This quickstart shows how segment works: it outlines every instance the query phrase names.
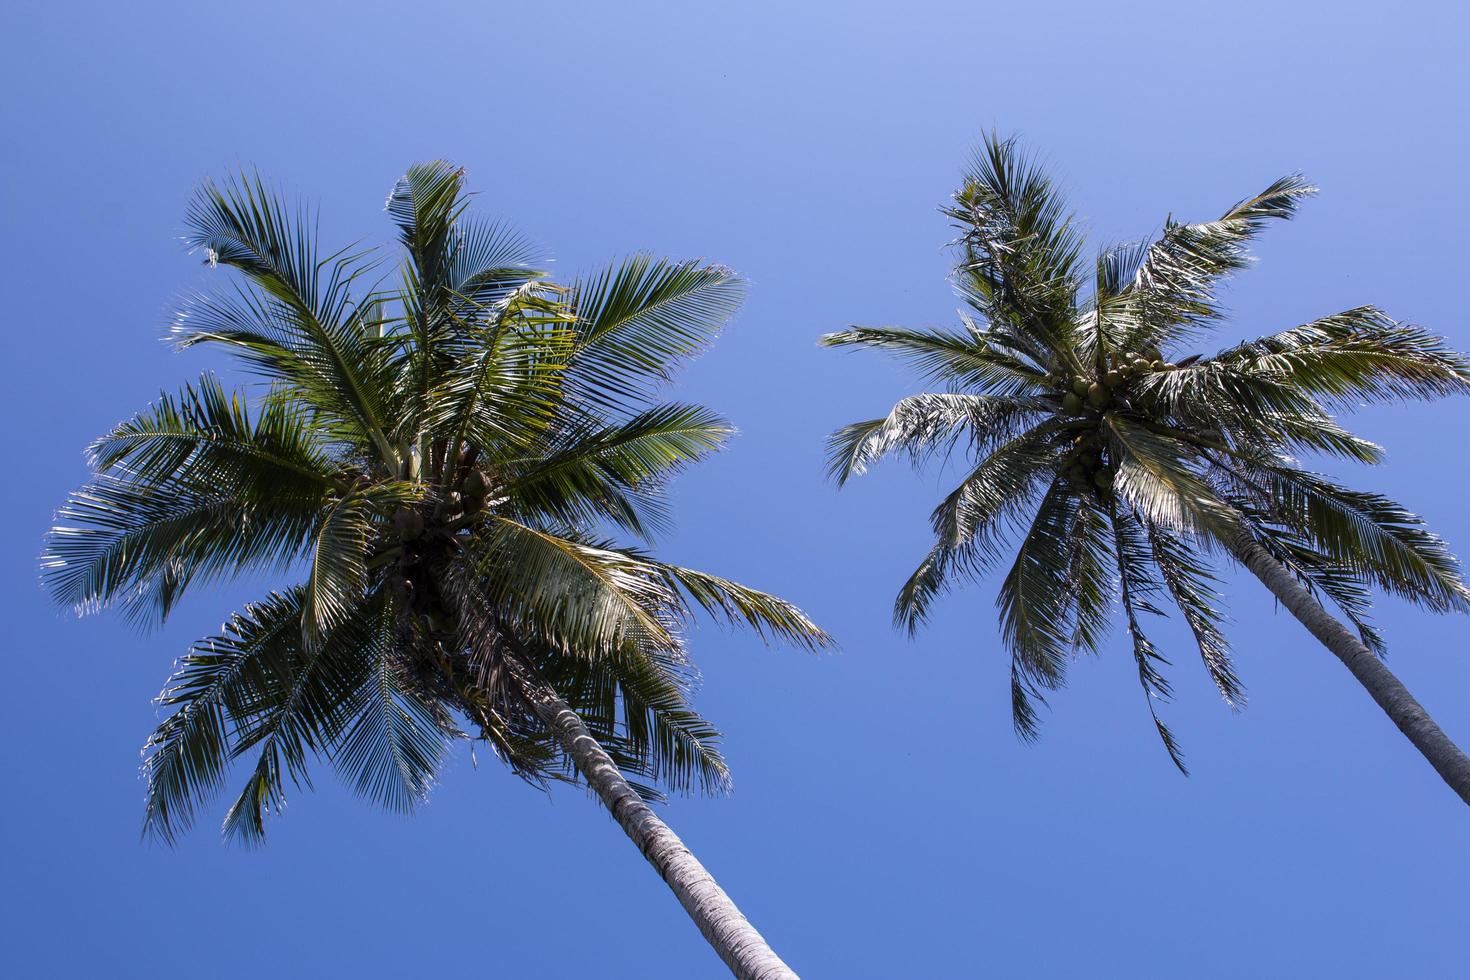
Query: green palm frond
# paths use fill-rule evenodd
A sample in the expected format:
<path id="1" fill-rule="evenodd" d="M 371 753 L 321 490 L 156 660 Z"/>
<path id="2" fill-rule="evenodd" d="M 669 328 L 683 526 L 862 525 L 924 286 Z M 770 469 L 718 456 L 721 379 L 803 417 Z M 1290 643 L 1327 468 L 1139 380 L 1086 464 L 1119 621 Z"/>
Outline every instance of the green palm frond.
<path id="1" fill-rule="evenodd" d="M 176 397 L 164 392 L 152 407 L 121 423 L 88 447 L 87 458 L 94 471 L 125 470 L 131 479 L 157 486 L 184 480 L 199 485 L 273 487 L 278 493 L 315 492 L 335 486 L 338 468 L 307 414 L 296 404 L 283 398 L 265 398 L 252 418 L 244 395 L 227 392 L 214 375 L 204 374 L 195 385 L 186 385 Z"/>
<path id="2" fill-rule="evenodd" d="M 181 347 L 216 341 L 236 350 L 271 378 L 293 383 L 317 409 L 335 417 L 353 436 L 376 445 L 389 461 L 393 458 L 383 433 L 387 414 L 383 399 L 386 364 L 370 344 L 364 314 L 373 307 L 358 305 L 351 290 L 364 270 L 364 253 L 344 251 L 322 258 L 310 229 L 310 216 L 300 207 L 294 217 L 260 178 L 243 176 L 221 187 L 206 181 L 189 208 L 185 241 L 191 248 L 204 251 L 211 265 L 223 265 L 240 270 L 250 289 L 237 289 L 233 297 L 219 296 L 186 306 L 174 328 Z"/>
<path id="3" fill-rule="evenodd" d="M 702 406 L 658 405 L 610 427 L 593 422 L 572 426 L 555 440 L 543 456 L 507 463 L 504 478 L 515 506 L 528 514 L 555 522 L 575 524 L 607 520 L 645 540 L 668 524 L 658 495 L 667 481 L 683 469 L 717 450 L 735 430 L 726 420 Z"/>
<path id="4" fill-rule="evenodd" d="M 590 657 L 628 645 L 676 646 L 670 614 L 677 601 L 662 578 L 644 560 L 626 551 L 601 547 L 494 514 L 481 550 L 479 573 L 485 577 L 492 601 L 531 625 L 566 655 Z"/>
<path id="5" fill-rule="evenodd" d="M 1224 616 L 1219 608 L 1223 600 L 1216 587 L 1218 581 L 1213 572 L 1184 539 L 1157 525 L 1145 527 L 1151 551 L 1151 557 L 1161 579 L 1193 634 L 1206 669 L 1227 705 L 1236 709 L 1244 708 L 1246 702 L 1243 688 L 1234 668 L 1228 644 L 1223 633 Z"/>
<path id="6" fill-rule="evenodd" d="M 782 641 L 803 649 L 816 650 L 833 645 L 833 640 L 793 604 L 771 595 L 707 573 L 668 564 L 656 563 L 657 568 L 671 592 L 682 592 L 708 614 L 733 626 L 747 626 L 764 639 Z"/>
<path id="7" fill-rule="evenodd" d="M 990 138 L 976 154 L 951 207 L 944 212 L 955 221 L 961 233 L 955 277 L 961 295 L 997 330 L 1003 332 L 1040 364 L 1047 365 L 1046 355 L 1060 346 L 1070 334 L 1081 270 L 1082 237 L 1057 188 L 1037 162 L 1024 154 L 1015 141 Z"/>
<path id="8" fill-rule="evenodd" d="M 186 588 L 255 569 L 282 569 L 306 553 L 320 508 L 329 498 L 329 494 L 268 496 L 260 486 L 222 490 L 176 481 L 158 487 L 103 473 L 72 495 L 58 513 L 42 558 L 42 574 L 57 601 L 85 613 L 119 604 L 138 623 L 165 619 Z"/>
<path id="9" fill-rule="evenodd" d="M 627 655 L 607 658 L 605 664 L 595 668 L 585 662 L 561 658 L 542 670 L 579 713 L 602 744 L 614 746 L 619 764 L 682 794 L 695 790 L 716 796 L 730 791 L 730 771 L 719 749 L 720 732 L 688 706 L 687 663 L 634 650 Z"/>
<path id="10" fill-rule="evenodd" d="M 1426 400 L 1470 392 L 1470 359 L 1450 348 L 1444 340 L 1418 327 L 1398 323 L 1374 307 L 1364 305 L 1289 330 L 1230 348 L 1206 362 L 1276 378 L 1301 396 L 1351 408 L 1358 402 L 1409 399 Z"/>
<path id="11" fill-rule="evenodd" d="M 1012 673 L 1020 682 L 1013 692 L 1013 719 L 1018 734 L 1027 739 L 1036 738 L 1035 713 L 1029 702 L 1040 690 L 1054 690 L 1063 684 L 1073 637 L 1070 629 L 1077 600 L 1068 577 L 1070 562 L 1069 543 L 1078 508 L 1071 492 L 1057 480 L 1044 495 L 1029 528 L 1017 550 L 1015 562 L 1000 584 L 997 601 L 1003 643 L 1012 658 Z"/>
<path id="12" fill-rule="evenodd" d="M 302 619 L 303 638 L 308 645 L 314 644 L 354 612 L 360 598 L 368 589 L 368 564 L 385 515 L 392 514 L 400 507 L 417 502 L 422 496 L 422 488 L 407 482 L 386 482 L 352 491 L 325 509 L 313 535 L 308 573 L 304 583 Z"/>
<path id="13" fill-rule="evenodd" d="M 1316 474 L 1281 463 L 1264 462 L 1246 469 L 1277 514 L 1292 515 L 1294 529 L 1335 566 L 1351 571 L 1389 593 L 1439 612 L 1470 610 L 1470 593 L 1460 575 L 1460 566 L 1444 541 L 1430 531 L 1422 519 L 1383 495 L 1344 488 Z"/>
<path id="14" fill-rule="evenodd" d="M 1002 535 L 1010 527 L 1008 522 L 1022 514 L 1049 478 L 1059 459 L 1051 444 L 1057 433 L 1054 427 L 1041 425 L 994 449 L 938 506 L 930 516 L 937 543 L 901 589 L 894 607 L 894 620 L 914 633 L 925 620 L 934 598 L 947 588 L 948 579 L 955 574 L 972 577 L 989 570 L 1000 559 Z"/>
<path id="15" fill-rule="evenodd" d="M 1040 393 L 1044 371 L 972 332 L 960 332 L 936 329 L 915 330 L 896 327 L 855 327 L 825 335 L 820 340 L 824 347 L 860 346 L 889 351 L 909 362 L 928 379 L 974 390 L 978 394 L 1013 396 Z"/>
<path id="16" fill-rule="evenodd" d="M 726 267 L 693 261 L 669 262 L 640 253 L 572 285 L 567 306 L 575 312 L 578 342 L 567 380 L 573 393 L 590 404 L 612 411 L 638 411 L 671 379 L 675 365 L 705 348 L 737 309 L 744 295 L 744 282 Z"/>
<path id="17" fill-rule="evenodd" d="M 1138 613 L 1147 612 L 1162 616 L 1164 612 L 1154 603 L 1161 589 L 1153 573 L 1143 527 L 1130 516 L 1114 510 L 1112 520 L 1119 570 L 1120 594 L 1139 678 L 1155 728 L 1171 760 L 1181 773 L 1188 775 L 1180 747 L 1170 728 L 1160 719 L 1156 702 L 1167 702 L 1172 696 L 1171 686 L 1160 669 L 1170 664 L 1157 650 L 1142 629 Z"/>
<path id="18" fill-rule="evenodd" d="M 924 393 L 900 400 L 885 418 L 849 425 L 835 432 L 829 441 L 829 474 L 842 486 L 852 475 L 861 475 L 872 465 L 893 452 L 904 452 L 917 467 L 930 457 L 948 454 L 962 437 L 968 436 L 972 452 L 983 453 L 1018 433 L 1020 427 L 1047 409 L 1037 399 L 952 393 Z"/>
<path id="19" fill-rule="evenodd" d="M 222 784 L 231 760 L 234 718 L 246 716 L 261 699 L 269 664 L 283 663 L 288 649 L 300 643 L 300 593 L 275 593 L 231 618 L 220 635 L 198 641 L 180 662 L 157 702 L 175 710 L 161 723 L 145 745 L 142 772 L 148 786 L 144 830 L 170 843 L 193 822 L 198 805 L 208 799 Z"/>
<path id="20" fill-rule="evenodd" d="M 1299 175 L 1289 175 L 1275 181 L 1259 194 L 1236 204 L 1215 221 L 1187 224 L 1168 221 L 1160 238 L 1150 246 L 1127 293 L 1134 305 L 1127 328 L 1117 339 L 1118 349 L 1160 348 L 1220 319 L 1224 314 L 1215 297 L 1220 281 L 1249 264 L 1248 244 L 1272 220 L 1286 220 L 1293 216 L 1300 202 L 1317 191 Z"/>
<path id="21" fill-rule="evenodd" d="M 371 669 L 346 708 L 349 717 L 331 751 L 331 761 L 358 794 L 390 810 L 406 813 L 426 800 L 448 750 L 450 739 L 461 736 L 434 699 L 416 685 L 395 651 L 395 630 L 391 610 L 385 608 L 373 625 L 371 641 Z"/>

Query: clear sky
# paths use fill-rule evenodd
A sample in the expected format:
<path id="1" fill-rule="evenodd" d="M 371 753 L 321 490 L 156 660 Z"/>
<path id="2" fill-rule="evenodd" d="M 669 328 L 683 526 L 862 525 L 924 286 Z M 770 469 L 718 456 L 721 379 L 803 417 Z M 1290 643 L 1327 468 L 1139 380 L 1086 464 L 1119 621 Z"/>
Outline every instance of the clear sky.
<path id="1" fill-rule="evenodd" d="M 837 493 L 822 478 L 822 437 L 838 424 L 878 414 L 916 383 L 878 356 L 818 350 L 817 336 L 850 323 L 953 323 L 941 206 L 984 129 L 1017 132 L 1049 159 L 1099 242 L 1146 236 L 1169 215 L 1206 219 L 1285 172 L 1302 169 L 1324 189 L 1294 223 L 1273 228 L 1228 296 L 1237 318 L 1219 344 L 1367 302 L 1470 344 L 1463 285 L 1467 193 L 1463 6 L 1449 3 L 1153 3 L 339 4 L 297 3 L 9 4 L 0 35 L 1 241 L 10 372 L 2 389 L 10 435 L 4 530 L 0 972 L 10 976 L 294 976 L 705 977 L 722 969 L 674 900 L 596 802 L 571 789 L 543 796 L 482 759 L 455 755 L 431 804 L 407 820 L 361 805 L 324 769 L 315 794 L 296 794 L 263 851 L 223 848 L 207 819 L 175 851 L 140 842 L 139 747 L 158 717 L 150 700 L 191 638 L 211 631 L 251 588 L 197 594 L 162 632 L 138 637 L 117 616 L 78 621 L 47 606 L 34 566 L 52 510 L 85 475 L 79 450 L 92 437 L 218 357 L 173 354 L 159 341 L 171 298 L 206 275 L 178 244 L 185 199 L 197 180 L 248 164 L 319 203 L 328 240 L 390 239 L 383 198 L 410 161 L 446 156 L 466 166 L 482 212 L 504 217 L 552 248 L 567 273 L 637 249 L 722 260 L 751 279 L 750 300 L 721 341 L 685 374 L 676 395 L 722 410 L 743 429 L 731 450 L 679 480 L 666 557 L 790 596 L 839 638 L 842 652 L 814 658 L 707 626 L 694 639 L 707 684 L 698 705 L 726 731 L 734 797 L 675 801 L 665 814 L 787 960 L 806 977 L 1464 975 L 1470 815 L 1353 682 L 1252 580 L 1230 579 L 1234 641 L 1252 702 L 1240 716 L 1221 706 L 1177 621 L 1158 628 L 1178 697 L 1166 710 L 1195 774 L 1179 777 L 1156 741 L 1123 640 L 1076 666 L 1033 747 L 1012 737 L 991 582 L 952 597 L 917 642 L 889 628 L 891 595 L 926 546 L 926 515 L 954 473 L 917 476 L 898 463 Z M 1351 478 L 1400 498 L 1468 552 L 1466 402 L 1364 412 L 1357 428 L 1391 448 L 1387 465 Z M 1393 668 L 1462 745 L 1470 741 L 1468 623 L 1382 603 Z"/>

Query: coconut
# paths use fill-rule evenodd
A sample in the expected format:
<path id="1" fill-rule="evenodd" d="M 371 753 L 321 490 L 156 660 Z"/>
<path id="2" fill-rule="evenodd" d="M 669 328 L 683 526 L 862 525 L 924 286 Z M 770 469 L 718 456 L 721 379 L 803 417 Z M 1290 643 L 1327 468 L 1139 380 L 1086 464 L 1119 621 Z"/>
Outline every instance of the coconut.
<path id="1" fill-rule="evenodd" d="M 1062 399 L 1062 406 L 1064 410 L 1070 413 L 1076 413 L 1082 410 L 1082 399 L 1076 394 L 1068 392 Z"/>
<path id="2" fill-rule="evenodd" d="M 462 499 L 460 493 L 451 491 L 436 505 L 435 514 L 438 519 L 445 519 L 459 513 L 462 509 Z"/>
<path id="3" fill-rule="evenodd" d="M 1102 408 L 1110 401 L 1110 395 L 1107 389 L 1103 386 L 1094 382 L 1089 388 L 1088 393 L 1088 400 L 1095 407 Z"/>
<path id="4" fill-rule="evenodd" d="M 1152 360 L 1149 365 L 1154 371 L 1163 371 L 1165 368 L 1165 362 L 1160 359 Z"/>
<path id="5" fill-rule="evenodd" d="M 1099 470 L 1093 477 L 1094 484 L 1101 490 L 1105 491 L 1111 489 L 1113 482 L 1113 474 L 1107 470 Z"/>
<path id="6" fill-rule="evenodd" d="M 1111 370 L 1105 376 L 1105 383 L 1112 388 L 1117 388 L 1124 382 L 1125 377 L 1122 371 L 1118 370 Z"/>
<path id="7" fill-rule="evenodd" d="M 1073 380 L 1072 387 L 1074 392 L 1079 396 L 1083 396 L 1087 394 L 1090 384 L 1089 380 L 1083 377 L 1078 377 Z"/>
<path id="8" fill-rule="evenodd" d="M 395 527 L 400 537 L 407 542 L 417 539 L 423 532 L 424 524 L 422 516 L 414 509 L 404 507 L 396 511 L 393 519 Z"/>
<path id="9" fill-rule="evenodd" d="M 464 490 L 467 495 L 479 497 L 484 497 L 488 493 L 489 485 L 483 474 L 479 470 L 471 469 L 464 479 Z"/>

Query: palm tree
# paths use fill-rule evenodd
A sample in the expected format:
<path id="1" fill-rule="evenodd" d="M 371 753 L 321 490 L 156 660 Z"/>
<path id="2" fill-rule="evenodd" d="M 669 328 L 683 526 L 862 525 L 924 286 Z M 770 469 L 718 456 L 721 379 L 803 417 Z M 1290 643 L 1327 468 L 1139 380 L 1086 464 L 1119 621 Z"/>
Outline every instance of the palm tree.
<path id="1" fill-rule="evenodd" d="M 184 657 L 159 700 L 173 709 L 145 746 L 146 831 L 172 842 L 242 755 L 255 760 L 223 823 L 226 837 L 257 843 L 289 787 L 309 785 L 309 758 L 326 757 L 363 797 L 400 811 L 424 799 L 452 742 L 479 739 L 529 782 L 586 781 L 671 888 L 720 955 L 738 977 L 794 977 L 649 803 L 659 784 L 676 791 L 724 791 L 729 779 L 714 730 L 688 703 L 695 672 L 681 632 L 698 608 L 810 650 L 829 638 L 790 603 L 610 540 L 601 528 L 645 542 L 668 523 L 661 492 L 670 476 L 719 447 L 732 429 L 707 408 L 656 401 L 675 365 L 703 348 L 738 304 L 742 284 L 722 266 L 637 257 L 565 286 L 537 271 L 541 256 L 514 232 L 467 217 L 462 170 L 440 161 L 410 168 L 386 202 L 403 248 L 394 276 L 365 286 L 372 256 L 355 250 L 321 254 L 306 213 L 286 206 L 258 177 L 202 186 L 189 209 L 187 245 L 239 273 L 230 289 L 189 297 L 174 325 L 179 345 L 222 344 L 263 382 L 250 401 L 209 374 L 118 425 L 88 449 L 94 476 L 61 510 L 42 564 L 56 599 L 85 612 L 116 605 L 137 623 L 161 622 L 190 589 L 254 570 L 299 570 L 302 581 L 251 604 Z"/>
<path id="2" fill-rule="evenodd" d="M 946 390 L 902 398 L 887 416 L 844 427 L 830 439 L 830 470 L 839 484 L 889 453 L 906 454 L 916 465 L 966 449 L 968 474 L 931 514 L 936 542 L 898 593 L 894 618 L 912 632 L 924 622 L 936 595 L 996 567 L 1021 538 L 997 596 L 1001 635 L 1010 655 L 1013 721 L 1022 738 L 1034 739 L 1045 692 L 1061 686 L 1070 654 L 1098 649 L 1115 614 L 1121 615 L 1154 722 L 1172 760 L 1183 770 L 1182 753 L 1154 707 L 1171 693 L 1141 616 L 1177 606 L 1222 697 L 1233 707 L 1245 702 L 1222 629 L 1214 558 L 1233 560 L 1248 569 L 1341 661 L 1460 797 L 1470 804 L 1470 762 L 1380 660 L 1384 645 L 1365 617 L 1373 587 L 1439 612 L 1467 610 L 1470 598 L 1454 557 L 1420 519 L 1383 495 L 1346 488 L 1301 466 L 1294 456 L 1309 453 L 1373 464 L 1383 451 L 1345 430 L 1330 414 L 1360 402 L 1447 396 L 1470 391 L 1470 363 L 1438 338 L 1364 305 L 1209 355 L 1187 352 L 1187 344 L 1226 318 L 1215 292 L 1221 281 L 1248 262 L 1247 245 L 1271 219 L 1288 219 L 1312 189 L 1300 176 L 1285 177 L 1209 222 L 1167 222 L 1157 240 L 1103 250 L 1089 263 L 1079 229 L 1047 175 L 1009 140 L 990 137 L 946 211 L 959 228 L 954 282 L 966 308 L 960 329 L 857 327 L 824 337 L 825 345 L 874 347 L 896 354 Z M 1353 628 L 1330 615 L 1322 601 L 1334 603 Z"/>

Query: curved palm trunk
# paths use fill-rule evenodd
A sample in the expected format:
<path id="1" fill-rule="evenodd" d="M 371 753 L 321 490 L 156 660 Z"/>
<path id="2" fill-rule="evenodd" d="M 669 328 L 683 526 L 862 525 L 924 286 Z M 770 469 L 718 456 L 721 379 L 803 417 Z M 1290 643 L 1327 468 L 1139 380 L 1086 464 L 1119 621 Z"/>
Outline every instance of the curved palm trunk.
<path id="1" fill-rule="evenodd" d="M 516 670 L 517 679 L 535 706 L 538 716 L 549 726 L 588 784 L 676 896 L 711 945 L 736 977 L 746 980 L 797 980 L 797 975 L 776 954 L 682 841 L 633 790 L 613 761 L 586 728 L 579 716 L 548 684 Z"/>
<path id="2" fill-rule="evenodd" d="M 1240 534 L 1228 543 L 1233 555 L 1264 584 L 1288 610 L 1342 662 L 1376 702 L 1463 801 L 1470 805 L 1470 759 L 1440 728 L 1398 679 L 1360 639 L 1327 611 L 1309 590 L 1248 534 Z"/>

